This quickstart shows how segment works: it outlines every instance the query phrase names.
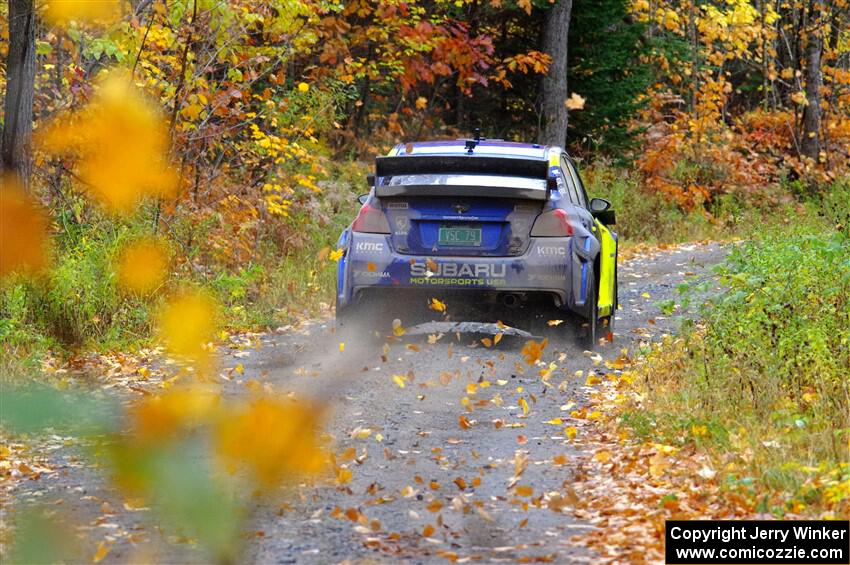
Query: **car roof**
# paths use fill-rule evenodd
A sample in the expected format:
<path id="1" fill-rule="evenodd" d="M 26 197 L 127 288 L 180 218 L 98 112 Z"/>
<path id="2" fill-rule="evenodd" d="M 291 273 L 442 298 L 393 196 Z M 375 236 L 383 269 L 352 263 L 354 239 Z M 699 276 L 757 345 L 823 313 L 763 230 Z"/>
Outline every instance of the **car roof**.
<path id="1" fill-rule="evenodd" d="M 552 153 L 561 154 L 562 148 L 554 146 L 526 143 L 512 142 L 501 140 L 482 139 L 476 144 L 472 154 L 476 155 L 494 157 L 502 156 L 507 157 L 521 157 L 534 159 L 547 160 Z M 468 153 L 466 146 L 468 140 L 464 139 L 444 140 L 422 141 L 398 144 L 389 154 L 394 156 L 415 155 L 459 155 Z"/>

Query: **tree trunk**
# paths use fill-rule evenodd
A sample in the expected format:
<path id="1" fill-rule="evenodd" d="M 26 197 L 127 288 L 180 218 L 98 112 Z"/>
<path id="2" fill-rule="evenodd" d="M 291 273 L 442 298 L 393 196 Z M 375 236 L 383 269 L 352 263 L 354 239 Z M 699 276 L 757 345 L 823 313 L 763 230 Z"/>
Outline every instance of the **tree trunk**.
<path id="1" fill-rule="evenodd" d="M 31 167 L 29 147 L 32 130 L 35 63 L 35 17 L 33 0 L 8 0 L 9 22 L 9 47 L 6 67 L 7 71 L 7 83 L 4 106 L 5 121 L 2 137 L 2 170 L 16 172 L 24 186 L 28 186 L 29 176 Z"/>
<path id="2" fill-rule="evenodd" d="M 542 82 L 542 125 L 539 135 L 539 143 L 565 147 L 567 135 L 568 111 L 565 104 L 568 94 L 567 77 L 568 34 L 572 0 L 559 0 L 546 14 L 543 41 L 543 51 L 550 55 L 552 59 L 548 72 Z"/>
<path id="3" fill-rule="evenodd" d="M 806 94 L 808 103 L 804 110 L 803 121 L 803 137 L 801 145 L 801 153 L 817 161 L 820 151 L 821 99 L 822 78 L 821 61 L 821 56 L 823 48 L 823 38 L 819 30 L 813 27 L 809 35 L 807 50 L 806 77 Z"/>

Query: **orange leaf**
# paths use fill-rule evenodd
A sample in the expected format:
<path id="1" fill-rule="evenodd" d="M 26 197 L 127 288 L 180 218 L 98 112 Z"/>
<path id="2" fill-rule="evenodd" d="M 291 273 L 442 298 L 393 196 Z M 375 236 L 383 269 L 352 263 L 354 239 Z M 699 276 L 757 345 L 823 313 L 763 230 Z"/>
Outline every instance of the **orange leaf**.
<path id="1" fill-rule="evenodd" d="M 27 195 L 12 175 L 0 177 L 0 251 L 0 278 L 4 277 L 12 272 L 33 273 L 40 271 L 46 265 L 47 235 L 48 221 L 46 216 Z"/>
<path id="2" fill-rule="evenodd" d="M 515 492 L 517 496 L 528 497 L 532 496 L 534 491 L 533 487 L 526 485 L 519 485 L 515 487 Z"/>
<path id="3" fill-rule="evenodd" d="M 435 513 L 441 510 L 443 506 L 442 502 L 436 499 L 434 499 L 428 503 L 426 507 L 429 512 Z"/>

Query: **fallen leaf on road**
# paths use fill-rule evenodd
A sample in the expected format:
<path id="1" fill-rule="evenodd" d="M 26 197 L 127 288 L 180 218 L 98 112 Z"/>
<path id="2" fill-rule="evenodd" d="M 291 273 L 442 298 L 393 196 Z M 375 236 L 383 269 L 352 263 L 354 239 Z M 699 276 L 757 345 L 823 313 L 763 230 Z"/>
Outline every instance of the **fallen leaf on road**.
<path id="1" fill-rule="evenodd" d="M 548 343 L 548 337 L 539 342 L 532 340 L 527 341 L 523 347 L 521 352 L 524 357 L 525 362 L 530 365 L 536 364 L 540 359 L 544 350 Z"/>
<path id="2" fill-rule="evenodd" d="M 101 541 L 98 545 L 97 549 L 92 559 L 92 563 L 98 563 L 104 559 L 108 554 L 112 546 L 106 544 L 105 542 Z"/>

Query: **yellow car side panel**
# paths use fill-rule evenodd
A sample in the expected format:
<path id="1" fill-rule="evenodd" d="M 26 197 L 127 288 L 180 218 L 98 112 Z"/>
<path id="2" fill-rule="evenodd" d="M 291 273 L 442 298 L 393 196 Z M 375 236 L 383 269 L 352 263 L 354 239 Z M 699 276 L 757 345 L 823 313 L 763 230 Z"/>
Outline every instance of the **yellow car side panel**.
<path id="1" fill-rule="evenodd" d="M 607 228 L 597 220 L 594 221 L 598 232 L 601 245 L 600 258 L 600 276 L 598 306 L 598 312 L 600 317 L 604 317 L 610 315 L 614 306 L 615 287 L 616 281 L 615 277 L 617 246 L 617 242 Z"/>

